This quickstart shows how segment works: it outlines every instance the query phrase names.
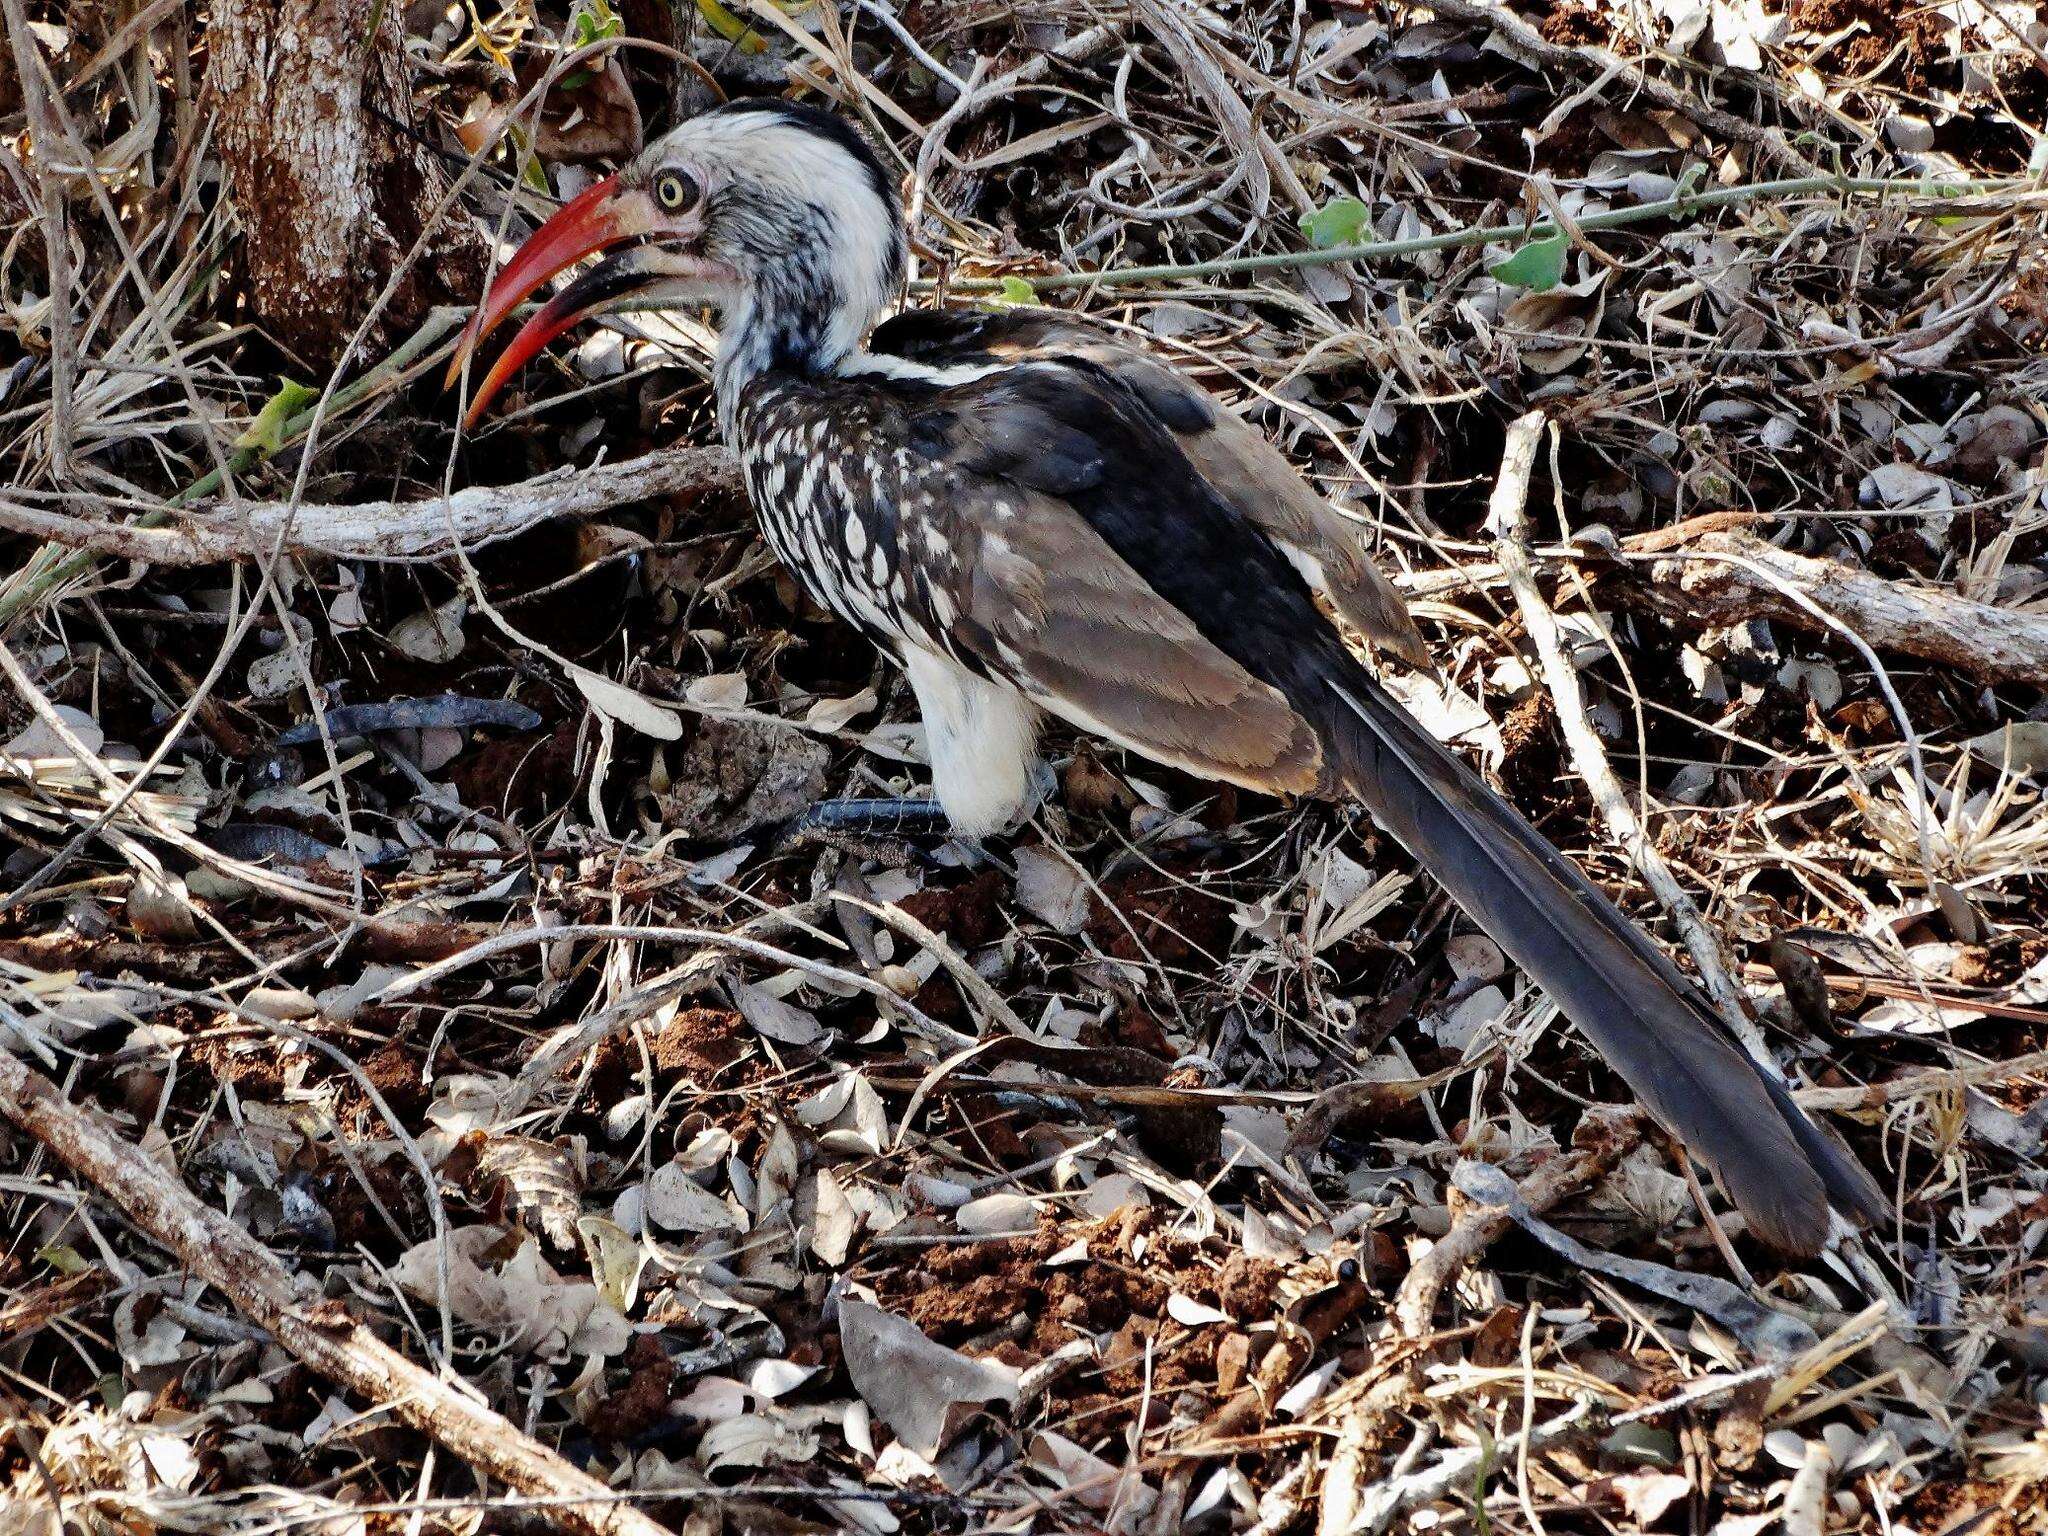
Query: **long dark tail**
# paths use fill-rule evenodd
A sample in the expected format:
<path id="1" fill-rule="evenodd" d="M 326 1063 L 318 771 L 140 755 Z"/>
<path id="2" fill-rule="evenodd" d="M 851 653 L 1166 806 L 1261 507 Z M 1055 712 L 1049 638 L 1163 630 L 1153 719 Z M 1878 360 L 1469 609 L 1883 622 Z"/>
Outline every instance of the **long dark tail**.
<path id="1" fill-rule="evenodd" d="M 1782 1086 L 1735 1043 L 1692 983 L 1590 880 L 1359 668 L 1344 666 L 1341 678 L 1326 677 L 1334 707 L 1318 712 L 1343 779 L 1388 830 L 1588 1037 L 1652 1112 L 1713 1170 L 1757 1233 L 1781 1250 L 1804 1255 L 1816 1252 L 1828 1233 L 1830 1206 L 1875 1220 L 1888 1209 L 1877 1183 L 1833 1138 L 1810 1121 Z"/>

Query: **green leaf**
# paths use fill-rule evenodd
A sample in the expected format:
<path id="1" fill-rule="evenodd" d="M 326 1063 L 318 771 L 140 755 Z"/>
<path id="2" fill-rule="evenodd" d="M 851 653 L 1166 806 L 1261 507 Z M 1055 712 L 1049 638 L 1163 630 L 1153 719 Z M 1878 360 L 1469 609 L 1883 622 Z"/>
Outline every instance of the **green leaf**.
<path id="1" fill-rule="evenodd" d="M 506 134 L 516 153 L 516 157 L 521 167 L 520 174 L 521 181 L 546 197 L 553 197 L 553 191 L 539 157 L 530 153 L 531 139 L 517 122 L 507 124 Z"/>
<path id="2" fill-rule="evenodd" d="M 1323 249 L 1359 243 L 1371 210 L 1356 197 L 1344 196 L 1334 199 L 1312 213 L 1300 216 L 1300 227 L 1314 248 Z"/>
<path id="3" fill-rule="evenodd" d="M 61 1275 L 68 1277 L 88 1270 L 92 1266 L 70 1245 L 52 1243 L 38 1250 L 37 1257 Z"/>
<path id="4" fill-rule="evenodd" d="M 1000 289 L 996 297 L 1002 303 L 1016 305 L 1035 305 L 1038 301 L 1036 290 L 1028 280 L 1010 274 L 1002 279 Z"/>
<path id="5" fill-rule="evenodd" d="M 595 0 L 589 7 L 579 7 L 573 19 L 576 47 L 580 48 L 623 35 L 623 23 L 603 0 Z"/>
<path id="6" fill-rule="evenodd" d="M 624 24 L 604 0 L 591 0 L 591 4 L 578 6 L 572 18 L 574 46 L 577 50 L 624 35 Z M 574 91 L 596 79 L 596 70 L 579 69 L 558 82 L 564 91 Z"/>
<path id="7" fill-rule="evenodd" d="M 722 5 L 719 0 L 697 0 L 698 11 L 719 35 L 736 44 L 742 52 L 753 54 L 765 52 L 767 43 Z"/>
<path id="8" fill-rule="evenodd" d="M 311 406 L 318 398 L 320 392 L 287 379 L 281 379 L 279 389 L 265 404 L 233 445 L 239 450 L 252 450 L 265 458 L 283 448 L 287 426 L 293 418 Z"/>
<path id="9" fill-rule="evenodd" d="M 1566 257 L 1570 247 L 1569 237 L 1561 232 L 1547 238 L 1528 242 L 1504 261 L 1490 268 L 1490 275 L 1506 285 L 1542 292 L 1555 287 L 1562 279 Z"/>

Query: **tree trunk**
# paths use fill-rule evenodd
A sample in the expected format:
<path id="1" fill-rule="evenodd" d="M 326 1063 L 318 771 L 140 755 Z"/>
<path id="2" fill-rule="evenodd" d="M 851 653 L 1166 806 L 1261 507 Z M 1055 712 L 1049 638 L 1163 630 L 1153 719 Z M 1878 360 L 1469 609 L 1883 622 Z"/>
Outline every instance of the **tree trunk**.
<path id="1" fill-rule="evenodd" d="M 400 270 L 448 182 L 430 149 L 410 133 L 413 115 L 403 60 L 402 5 L 390 0 L 241 0 L 214 8 L 208 36 L 208 78 L 219 98 L 218 141 L 245 234 L 242 259 L 252 313 L 283 344 L 317 365 L 331 365 L 395 273 L 400 273 L 395 293 L 364 345 L 378 352 L 412 329 L 435 304 L 475 300 L 485 268 L 486 240 L 459 206 L 443 216 L 410 266 Z"/>

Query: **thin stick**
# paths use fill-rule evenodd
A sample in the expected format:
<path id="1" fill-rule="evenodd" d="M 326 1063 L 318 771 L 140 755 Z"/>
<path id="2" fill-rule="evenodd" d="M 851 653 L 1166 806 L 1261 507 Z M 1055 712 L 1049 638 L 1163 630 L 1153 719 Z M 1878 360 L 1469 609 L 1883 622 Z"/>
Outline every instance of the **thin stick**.
<path id="1" fill-rule="evenodd" d="M 1551 43 L 1533 26 L 1502 7 L 1478 4 L 1473 0 L 1413 0 L 1417 5 L 1442 17 L 1492 29 L 1510 52 L 1524 63 L 1611 78 L 1625 74 L 1630 91 L 1682 115 L 1709 132 L 1732 141 L 1748 144 L 1782 165 L 1810 175 L 1820 168 L 1789 145 L 1782 134 L 1708 105 L 1690 93 L 1650 75 L 1640 60 L 1625 59 L 1605 48 Z M 1751 76 L 1762 89 L 1763 76 Z"/>
<path id="2" fill-rule="evenodd" d="M 1793 1095 L 1804 1108 L 1833 1111 L 1877 1108 L 1906 1098 L 2009 1080 L 2048 1071 L 2048 1049 L 2004 1060 L 1986 1061 L 1963 1066 L 1931 1069 L 1860 1087 L 1798 1089 Z"/>
<path id="3" fill-rule="evenodd" d="M 641 927 L 628 924 L 571 924 L 555 926 L 538 925 L 500 932 L 442 960 L 398 978 L 365 999 L 364 1006 L 390 1004 L 483 959 L 529 945 L 585 940 L 694 944 L 789 968 L 863 993 L 899 1011 L 912 1033 L 952 1050 L 976 1044 L 976 1039 L 939 1023 L 887 987 L 865 975 L 811 959 L 734 933 L 694 927 Z"/>
<path id="4" fill-rule="evenodd" d="M 50 289 L 48 319 L 51 359 L 52 412 L 49 433 L 51 469 L 58 480 L 68 477 L 72 398 L 76 361 L 71 312 L 72 279 L 63 179 L 48 161 L 63 135 L 57 124 L 48 91 L 40 45 L 29 26 L 22 0 L 4 0 L 4 11 L 22 93 L 34 130 L 33 168 L 43 204 L 40 215 Z"/>
<path id="5" fill-rule="evenodd" d="M 1199 263 L 1137 266 L 1099 271 L 1054 273 L 1029 279 L 1039 293 L 1072 288 L 1133 285 L 1190 278 L 1270 273 L 1369 260 L 1383 260 L 1494 243 L 1515 244 L 1552 237 L 1560 232 L 1553 221 L 1547 219 L 1469 228 L 1404 239 L 1218 259 Z M 1790 178 L 1682 194 L 1652 202 L 1587 214 L 1575 220 L 1580 232 L 1598 232 L 1666 218 L 1689 220 L 1711 210 L 1762 200 L 1787 199 L 1817 193 L 1882 196 L 1895 193 L 1945 198 L 2037 194 L 2041 190 L 2031 181 L 2007 178 L 1934 183 L 1926 178 L 1859 178 L 1824 175 Z M 999 292 L 1003 278 L 954 278 L 946 285 L 952 292 Z"/>
<path id="6" fill-rule="evenodd" d="M 1803 1460 L 1785 1493 L 1781 1516 L 1786 1536 L 1822 1536 L 1826 1529 L 1827 1499 L 1835 1468 L 1834 1457 L 1825 1440 L 1817 1435 L 1805 1443 Z"/>
<path id="7" fill-rule="evenodd" d="M 1510 1454 L 1525 1462 L 1528 1454 L 1574 1437 L 1660 1417 L 1768 1377 L 1780 1367 L 1770 1363 L 1739 1373 L 1703 1379 L 1671 1396 L 1623 1413 L 1614 1413 L 1593 1398 L 1583 1398 L 1561 1414 L 1497 1441 L 1492 1454 L 1496 1465 Z M 1397 1465 L 1391 1475 L 1371 1489 L 1367 1508 L 1349 1530 L 1384 1531 L 1396 1515 L 1449 1494 L 1454 1489 L 1468 1486 L 1484 1454 L 1482 1446 L 1460 1446 L 1450 1450 L 1432 1467 L 1418 1474 L 1410 1471 L 1414 1457 L 1403 1457 L 1407 1465 Z M 1418 1452 L 1427 1446 L 1420 1441 L 1412 1449 Z"/>
<path id="8" fill-rule="evenodd" d="M 660 1526 L 598 1482 L 450 1383 L 421 1368 L 383 1343 L 339 1303 L 301 1295 L 285 1265 L 237 1224 L 200 1202 L 158 1164 L 65 1100 L 55 1085 L 5 1050 L 0 1050 L 0 1114 L 29 1134 L 178 1257 L 190 1272 L 219 1291 L 305 1365 L 429 1436 L 476 1469 L 525 1494 L 559 1502 L 546 1508 L 559 1528 L 583 1536 L 668 1536 Z"/>
<path id="9" fill-rule="evenodd" d="M 99 554 L 97 547 L 76 538 L 48 543 L 21 567 L 25 577 L 19 586 L 0 591 L 0 629 L 41 601 L 50 593 L 89 569 Z M 353 382 L 332 392 L 335 410 L 353 407 L 389 382 L 395 382 L 421 355 L 429 352 L 459 324 L 464 313 L 453 308 L 439 308 L 431 312 L 418 330 L 378 365 Z M 267 458 L 271 450 L 257 443 L 239 447 L 227 460 L 225 476 L 218 467 L 167 498 L 164 505 L 145 512 L 132 526 L 145 529 L 159 527 L 170 520 L 171 511 L 216 493 L 226 482 L 226 476 L 240 473 Z M 290 419 L 278 438 L 283 447 L 293 446 L 310 428 L 316 413 L 311 408 Z M 69 543 L 75 551 L 46 565 L 47 558 Z M 0 503 L 0 515 L 13 510 L 9 504 Z"/>
<path id="10" fill-rule="evenodd" d="M 1603 1427 L 1606 1416 L 1598 1402 L 1586 1397 L 1556 1417 L 1501 1438 L 1491 1446 L 1461 1446 L 1451 1449 L 1429 1470 L 1372 1488 L 1352 1528 L 1373 1533 L 1384 1532 L 1398 1514 L 1448 1494 L 1454 1488 L 1469 1487 L 1483 1461 L 1509 1458 L 1526 1459 L 1528 1454 Z"/>
<path id="11" fill-rule="evenodd" d="M 1545 417 L 1532 411 L 1511 424 L 1487 519 L 1497 536 L 1500 565 L 1536 650 L 1545 685 L 1555 701 L 1568 752 L 1613 839 L 1628 852 L 1633 865 L 1670 916 L 1694 961 L 1704 988 L 1719 1013 L 1753 1057 L 1775 1072 L 1775 1061 L 1744 1005 L 1742 989 L 1729 972 L 1717 939 L 1687 892 L 1651 843 L 1630 804 L 1589 721 L 1577 672 L 1564 654 L 1556 618 L 1540 592 L 1529 553 L 1526 508 L 1529 481 Z"/>
<path id="12" fill-rule="evenodd" d="M 1870 645 L 1961 671 L 1977 681 L 2048 683 L 2048 616 L 1969 600 L 1937 589 L 1891 580 L 1829 560 L 1787 552 L 1745 533 L 1721 532 L 1654 558 L 1644 596 L 1660 611 L 1695 627 L 1718 626 L 1762 617 L 1822 633 L 1852 632 Z"/>
<path id="13" fill-rule="evenodd" d="M 1851 624 L 1806 593 L 1793 581 L 1772 571 L 1754 555 L 1696 551 L 1698 558 L 1718 559 L 1744 571 L 1792 607 L 1851 645 L 1867 663 L 1886 701 L 1906 748 L 1918 794 L 1915 822 L 1924 877 L 1930 893 L 1939 889 L 1929 823 L 1935 801 L 1928 780 L 1920 739 L 1886 667 L 1858 626 Z"/>
<path id="14" fill-rule="evenodd" d="M 1409 1340 L 1427 1336 L 1437 1300 L 1445 1285 L 1467 1265 L 1477 1260 L 1514 1222 L 1512 1207 L 1471 1205 L 1459 1215 L 1451 1230 L 1417 1261 L 1401 1284 L 1392 1310 L 1400 1335 Z M 1547 1211 L 1609 1172 L 1641 1138 L 1642 1122 L 1632 1118 L 1603 1137 L 1598 1147 L 1565 1154 L 1539 1166 L 1520 1187 L 1521 1201 L 1530 1213 Z"/>

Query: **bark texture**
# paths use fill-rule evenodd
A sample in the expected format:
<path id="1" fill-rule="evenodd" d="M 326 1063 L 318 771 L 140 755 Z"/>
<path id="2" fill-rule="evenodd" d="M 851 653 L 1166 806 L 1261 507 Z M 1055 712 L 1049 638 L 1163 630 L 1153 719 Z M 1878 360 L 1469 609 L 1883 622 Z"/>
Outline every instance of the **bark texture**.
<path id="1" fill-rule="evenodd" d="M 1880 651 L 1897 652 L 1957 670 L 1979 681 L 2048 683 L 2048 616 L 1969 600 L 1937 589 L 1894 581 L 1832 561 L 1783 551 L 1741 532 L 1710 535 L 1653 567 L 1653 581 L 1642 590 L 1650 605 L 1691 626 L 1731 624 L 1762 616 L 1808 631 L 1825 631 L 1827 626 L 1788 592 L 1800 594 Z"/>
<path id="2" fill-rule="evenodd" d="M 376 0 L 244 0 L 215 8 L 209 35 L 208 77 L 219 98 L 219 144 L 245 234 L 242 258 L 252 312 L 278 339 L 313 363 L 331 364 L 419 237 L 448 182 L 430 149 L 414 135 L 400 18 L 405 7 Z M 402 273 L 396 293 L 365 345 L 378 350 L 416 326 L 434 304 L 474 302 L 486 267 L 484 236 L 459 208 L 442 218 L 418 258 Z"/>
<path id="3" fill-rule="evenodd" d="M 396 561 L 437 559 L 461 545 L 472 549 L 521 534 L 545 521 L 595 516 L 629 503 L 664 497 L 739 496 L 743 489 L 736 463 L 724 447 L 677 446 L 611 464 L 559 471 L 512 485 L 468 488 L 443 499 L 332 505 L 303 502 L 227 502 L 203 516 L 166 527 L 140 527 L 0 501 L 0 528 L 39 536 L 69 546 L 165 566 L 193 566 L 233 560 L 268 560 L 282 535 L 285 554 Z"/>

